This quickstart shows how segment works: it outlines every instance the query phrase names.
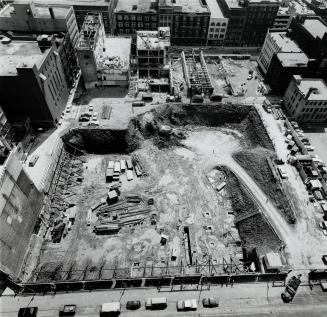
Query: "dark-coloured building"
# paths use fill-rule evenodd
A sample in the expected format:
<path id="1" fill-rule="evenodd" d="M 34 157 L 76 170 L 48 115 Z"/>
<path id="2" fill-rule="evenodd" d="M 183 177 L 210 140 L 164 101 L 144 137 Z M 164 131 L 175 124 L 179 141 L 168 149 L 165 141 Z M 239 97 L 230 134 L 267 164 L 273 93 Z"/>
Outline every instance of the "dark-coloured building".
<path id="1" fill-rule="evenodd" d="M 158 8 L 159 26 L 166 26 L 170 27 L 171 33 L 171 41 L 172 45 L 185 46 L 205 46 L 207 43 L 207 38 L 210 19 L 210 11 L 205 0 L 159 0 Z"/>
<path id="2" fill-rule="evenodd" d="M 225 17 L 229 19 L 225 41 L 225 46 L 250 46 L 255 47 L 263 44 L 267 31 L 273 24 L 279 8 L 279 3 L 275 0 L 257 0 L 253 1 L 245 0 L 217 0 L 223 12 Z"/>
<path id="3" fill-rule="evenodd" d="M 284 52 L 280 52 L 273 55 L 268 69 L 265 77 L 265 81 L 271 88 L 274 94 L 280 95 L 284 94 L 293 75 L 297 75 L 308 76 L 310 73 L 311 64 L 315 61 L 310 61 L 308 57 L 302 52 L 294 53 Z"/>
<path id="4" fill-rule="evenodd" d="M 136 35 L 136 31 L 143 30 L 157 30 L 158 26 L 157 1 L 151 0 L 139 0 L 135 1 L 125 0 L 118 0 L 117 6 L 114 10 L 115 19 L 116 23 L 115 33 L 118 35 Z"/>
<path id="5" fill-rule="evenodd" d="M 314 16 L 310 16 L 306 17 L 302 16 L 293 19 L 290 26 L 291 30 L 291 37 L 307 55 L 311 59 L 315 59 L 317 68 L 315 72 L 315 77 L 322 77 L 326 82 L 327 78 L 327 24 L 320 17 Z"/>
<path id="6" fill-rule="evenodd" d="M 36 41 L 9 41 L 0 45 L 0 103 L 8 119 L 11 123 L 20 122 L 26 118 L 30 118 L 32 125 L 39 127 L 52 127 L 56 125 L 67 102 L 69 94 L 65 78 L 64 71 L 56 44 L 54 36 L 50 36 L 44 35 Z"/>

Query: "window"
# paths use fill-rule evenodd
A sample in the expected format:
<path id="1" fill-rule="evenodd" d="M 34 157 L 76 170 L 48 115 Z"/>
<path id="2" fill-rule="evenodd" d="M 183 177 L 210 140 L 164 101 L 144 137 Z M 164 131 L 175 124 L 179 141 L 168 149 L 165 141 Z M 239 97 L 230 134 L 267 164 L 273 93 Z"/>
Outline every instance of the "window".
<path id="1" fill-rule="evenodd" d="M 151 16 L 151 21 L 157 21 L 157 17 L 155 16 Z"/>
<path id="2" fill-rule="evenodd" d="M 149 21 L 149 16 L 145 16 L 144 19 L 144 21 Z"/>
<path id="3" fill-rule="evenodd" d="M 211 26 L 215 26 L 215 24 L 213 22 L 209 25 Z"/>
<path id="4" fill-rule="evenodd" d="M 118 15 L 117 18 L 117 20 L 122 20 L 122 18 L 123 20 L 122 15 Z"/>
<path id="5" fill-rule="evenodd" d="M 137 20 L 140 21 L 142 21 L 142 16 L 137 16 Z"/>
<path id="6" fill-rule="evenodd" d="M 148 29 L 150 28 L 150 23 L 145 23 L 145 28 Z"/>
<path id="7" fill-rule="evenodd" d="M 135 21 L 136 19 L 135 15 L 131 15 L 130 17 L 131 21 Z"/>
<path id="8" fill-rule="evenodd" d="M 123 22 L 118 22 L 118 26 L 121 27 L 123 27 Z"/>
<path id="9" fill-rule="evenodd" d="M 131 22 L 131 27 L 134 28 L 136 27 L 136 22 Z"/>
<path id="10" fill-rule="evenodd" d="M 152 28 L 155 29 L 156 27 L 156 23 L 152 23 Z"/>
<path id="11" fill-rule="evenodd" d="M 210 28 L 210 32 L 214 32 L 214 28 Z"/>
<path id="12" fill-rule="evenodd" d="M 139 28 L 143 27 L 143 23 L 142 22 L 138 22 L 138 26 Z"/>
<path id="13" fill-rule="evenodd" d="M 129 16 L 128 15 L 124 15 L 124 20 L 126 21 L 127 20 L 128 21 L 129 20 Z"/>
<path id="14" fill-rule="evenodd" d="M 129 28 L 129 22 L 125 22 L 125 28 Z"/>
<path id="15" fill-rule="evenodd" d="M 217 25 L 215 26 L 220 27 L 220 23 L 219 22 L 215 24 Z"/>
<path id="16" fill-rule="evenodd" d="M 213 34 L 210 34 L 209 37 L 212 38 L 213 38 Z"/>
<path id="17" fill-rule="evenodd" d="M 226 25 L 225 21 L 223 24 L 222 22 L 222 26 L 226 26 Z"/>

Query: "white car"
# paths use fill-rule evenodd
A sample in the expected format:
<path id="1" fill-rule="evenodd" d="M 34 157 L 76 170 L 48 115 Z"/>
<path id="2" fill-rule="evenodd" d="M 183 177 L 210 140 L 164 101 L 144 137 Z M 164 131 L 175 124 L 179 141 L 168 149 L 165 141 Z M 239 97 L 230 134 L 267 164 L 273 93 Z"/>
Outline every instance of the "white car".
<path id="1" fill-rule="evenodd" d="M 92 121 L 97 121 L 98 117 L 98 113 L 96 112 L 94 113 L 93 113 L 92 117 Z"/>
<path id="2" fill-rule="evenodd" d="M 66 113 L 70 113 L 71 111 L 71 105 L 68 105 L 66 108 Z"/>
<path id="3" fill-rule="evenodd" d="M 314 151 L 314 147 L 310 145 L 305 145 L 306 150 L 309 151 Z"/>
<path id="4" fill-rule="evenodd" d="M 193 311 L 197 310 L 197 300 L 195 299 L 190 299 L 188 300 L 179 300 L 177 303 L 177 310 L 180 311 L 189 311 L 193 310 Z"/>

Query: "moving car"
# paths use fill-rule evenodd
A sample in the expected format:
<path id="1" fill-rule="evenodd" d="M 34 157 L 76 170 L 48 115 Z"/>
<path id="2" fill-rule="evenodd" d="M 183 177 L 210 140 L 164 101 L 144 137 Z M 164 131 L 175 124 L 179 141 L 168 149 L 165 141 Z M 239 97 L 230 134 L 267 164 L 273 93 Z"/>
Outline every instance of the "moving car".
<path id="1" fill-rule="evenodd" d="M 136 301 L 128 301 L 126 305 L 126 309 L 131 310 L 136 310 L 140 308 L 141 306 L 141 302 L 138 300 L 134 300 Z"/>
<path id="2" fill-rule="evenodd" d="M 203 298 L 202 302 L 203 306 L 204 307 L 209 308 L 218 307 L 219 305 L 219 300 L 216 298 L 210 297 L 212 298 Z"/>
<path id="3" fill-rule="evenodd" d="M 177 311 L 193 311 L 197 310 L 197 300 L 195 299 L 191 299 L 187 300 L 179 300 L 177 303 Z"/>

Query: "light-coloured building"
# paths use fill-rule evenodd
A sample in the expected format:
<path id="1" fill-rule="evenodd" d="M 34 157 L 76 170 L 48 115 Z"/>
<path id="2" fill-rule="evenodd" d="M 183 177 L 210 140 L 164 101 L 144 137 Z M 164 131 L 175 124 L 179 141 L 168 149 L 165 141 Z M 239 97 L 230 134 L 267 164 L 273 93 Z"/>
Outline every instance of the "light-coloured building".
<path id="1" fill-rule="evenodd" d="M 58 50 L 56 46 L 54 36 L 45 35 L 38 37 L 37 41 L 9 41 L 0 45 L 0 103 L 9 121 L 13 123 L 30 118 L 32 125 L 39 127 L 51 127 L 56 125 L 67 102 L 69 93 L 65 78 L 64 72 Z"/>
<path id="2" fill-rule="evenodd" d="M 287 53 L 298 53 L 302 52 L 298 45 L 290 38 L 288 32 L 267 32 L 267 33 L 262 49 L 258 58 L 258 64 L 262 72 L 266 74 L 272 59 L 273 55 L 280 52 Z"/>
<path id="3" fill-rule="evenodd" d="M 210 46 L 218 46 L 223 44 L 225 38 L 228 22 L 228 18 L 224 17 L 224 16 L 218 4 L 217 0 L 206 0 L 208 8 L 209 8 L 211 15 L 210 13 L 210 18 L 208 34 L 208 43 L 206 43 Z"/>
<path id="4" fill-rule="evenodd" d="M 16 0 L 16 1 L 5 6 L 0 12 L 0 30 L 5 31 L 30 32 L 41 34 L 43 33 L 48 34 L 63 32 L 68 32 L 73 46 L 76 46 L 78 38 L 78 30 L 74 12 L 72 7 L 65 5 L 52 6 L 37 4 L 26 0 Z"/>
<path id="5" fill-rule="evenodd" d="M 298 75 L 294 75 L 284 95 L 284 105 L 291 117 L 298 121 L 305 122 L 327 122 L 327 86 L 323 79 L 309 78 L 303 78 Z"/>
<path id="6" fill-rule="evenodd" d="M 80 35 L 80 37 L 77 48 L 77 53 L 82 74 L 86 88 L 89 88 L 101 86 L 123 86 L 127 87 L 129 85 L 130 71 L 130 62 L 131 38 L 106 37 L 102 21 L 101 14 L 88 14 L 85 19 Z"/>
<path id="7" fill-rule="evenodd" d="M 165 75 L 165 73 L 168 74 L 169 70 L 167 51 L 170 46 L 170 27 L 159 27 L 157 31 L 137 31 L 137 49 L 138 69 L 138 73 L 139 77 L 144 78 L 158 78 Z"/>

